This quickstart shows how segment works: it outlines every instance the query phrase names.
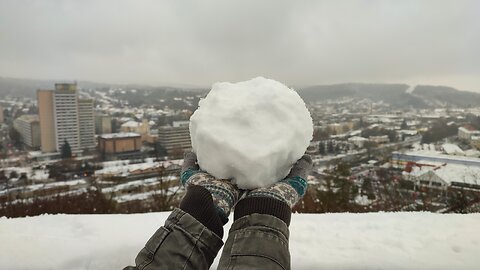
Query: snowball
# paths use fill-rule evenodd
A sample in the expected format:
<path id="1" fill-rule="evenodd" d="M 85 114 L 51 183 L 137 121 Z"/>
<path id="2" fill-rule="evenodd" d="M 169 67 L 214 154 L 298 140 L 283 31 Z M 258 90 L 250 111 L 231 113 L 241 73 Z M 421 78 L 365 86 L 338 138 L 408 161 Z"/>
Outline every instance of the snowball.
<path id="1" fill-rule="evenodd" d="M 259 77 L 247 81 L 235 83 L 223 82 L 215 83 L 206 98 L 199 102 L 199 107 L 191 117 L 190 122 L 190 132 L 193 150 L 197 155 L 199 167 L 220 179 L 230 179 L 242 189 L 250 189 L 268 186 L 284 178 L 289 172 L 294 163 L 304 154 L 312 137 L 313 131 L 312 120 L 304 102 L 295 91 L 276 81 Z"/>

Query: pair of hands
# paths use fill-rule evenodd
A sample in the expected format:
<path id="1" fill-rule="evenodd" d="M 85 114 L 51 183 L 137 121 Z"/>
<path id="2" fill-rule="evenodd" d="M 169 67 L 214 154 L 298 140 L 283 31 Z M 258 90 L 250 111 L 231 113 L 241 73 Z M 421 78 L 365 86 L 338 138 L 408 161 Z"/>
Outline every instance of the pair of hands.
<path id="1" fill-rule="evenodd" d="M 313 166 L 311 157 L 308 155 L 304 155 L 295 163 L 290 172 L 285 178 L 275 183 L 268 187 L 261 188 L 245 191 L 247 197 L 270 197 L 285 202 L 291 208 L 304 196 L 307 189 L 308 184 L 306 180 Z M 212 194 L 215 201 L 215 192 L 221 192 L 223 196 L 226 200 L 229 207 L 227 207 L 227 214 L 232 206 L 236 203 L 240 196 L 240 190 L 228 180 L 216 178 L 206 172 L 201 171 L 198 164 L 196 155 L 192 152 L 185 153 L 181 174 L 181 182 L 186 188 L 190 185 L 198 185 L 206 187 Z"/>

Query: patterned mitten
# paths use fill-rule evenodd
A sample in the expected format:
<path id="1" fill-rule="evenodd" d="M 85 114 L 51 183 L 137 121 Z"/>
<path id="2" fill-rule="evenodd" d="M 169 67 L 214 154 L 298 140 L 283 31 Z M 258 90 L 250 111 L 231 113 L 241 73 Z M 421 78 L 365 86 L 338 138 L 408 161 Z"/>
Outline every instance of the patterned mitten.
<path id="1" fill-rule="evenodd" d="M 304 155 L 297 161 L 286 178 L 268 187 L 251 190 L 244 198 L 240 200 L 236 207 L 235 216 L 235 220 L 241 217 L 252 213 L 269 214 L 273 215 L 279 218 L 289 225 L 291 213 L 291 209 L 305 194 L 308 184 L 306 179 L 313 166 L 312 158 L 308 155 Z"/>
<path id="2" fill-rule="evenodd" d="M 211 175 L 204 171 L 201 171 L 197 163 L 197 157 L 195 153 L 191 152 L 186 152 L 184 158 L 181 174 L 181 179 L 182 185 L 186 187 L 188 191 L 193 186 L 199 186 L 209 191 L 216 209 L 221 219 L 224 224 L 228 221 L 228 217 L 232 208 L 237 201 L 239 196 L 239 189 L 228 180 L 217 179 Z"/>

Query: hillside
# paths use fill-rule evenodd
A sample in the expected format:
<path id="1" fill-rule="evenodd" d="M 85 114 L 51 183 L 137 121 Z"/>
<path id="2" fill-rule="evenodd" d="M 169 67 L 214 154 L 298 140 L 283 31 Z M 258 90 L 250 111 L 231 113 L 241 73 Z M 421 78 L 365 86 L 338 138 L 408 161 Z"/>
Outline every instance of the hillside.
<path id="1" fill-rule="evenodd" d="M 335 100 L 341 98 L 368 99 L 376 102 L 383 101 L 395 108 L 404 108 L 408 107 L 419 108 L 444 107 L 452 106 L 457 107 L 466 107 L 477 106 L 480 102 L 480 93 L 461 91 L 451 87 L 443 86 L 417 85 L 412 91 L 407 91 L 410 85 L 404 84 L 378 84 L 344 83 L 346 84 L 322 85 L 305 87 L 297 89 L 301 97 L 307 102 L 314 102 L 328 100 Z M 117 97 L 129 101 L 130 104 L 137 106 L 143 104 L 152 105 L 157 104 L 159 99 L 168 99 L 171 97 L 183 97 L 201 95 L 205 95 L 209 88 L 177 87 L 169 87 L 163 86 L 155 87 L 151 86 L 127 84 L 128 85 L 98 83 L 85 81 L 81 81 L 77 83 L 81 89 L 108 89 L 112 88 L 135 89 L 139 92 L 135 94 L 126 93 Z M 19 97 L 25 97 L 36 98 L 36 89 L 40 88 L 49 89 L 53 88 L 56 81 L 50 80 L 42 80 L 20 79 L 0 77 L 0 97 L 8 95 Z"/>
<path id="2" fill-rule="evenodd" d="M 480 104 L 480 93 L 464 91 L 460 91 L 452 87 L 420 85 L 415 87 L 411 92 L 406 90 L 410 87 L 405 84 L 366 84 L 350 83 L 348 84 L 322 85 L 302 88 L 298 90 L 299 94 L 308 102 L 313 102 L 331 99 L 345 98 L 368 99 L 375 101 L 384 101 L 394 107 L 401 108 L 409 107 L 420 108 L 424 108 L 440 106 L 451 106 L 468 107 L 473 105 Z"/>
<path id="3" fill-rule="evenodd" d="M 290 245 L 292 261 L 292 269 L 478 269 L 478 252 L 480 248 L 480 235 L 478 231 L 480 224 L 480 214 L 456 215 L 447 215 L 417 212 L 410 213 L 328 214 L 295 214 L 292 218 L 290 236 Z M 167 212 L 156 213 L 121 215 L 46 215 L 34 217 L 10 219 L 0 218 L 0 265 L 5 269 L 121 269 L 124 265 L 132 264 L 137 253 L 168 216 Z M 218 257 L 213 268 L 218 264 Z M 226 231 L 231 224 L 227 224 Z"/>
<path id="4" fill-rule="evenodd" d="M 0 97 L 10 95 L 17 97 L 23 97 L 36 98 L 36 89 L 53 89 L 55 83 L 61 82 L 63 81 L 47 80 L 24 79 L 0 77 Z M 185 90 L 203 93 L 205 90 L 200 88 L 186 87 L 170 87 L 161 86 L 155 87 L 146 85 L 130 84 L 111 84 L 83 81 L 78 81 L 78 87 L 85 89 L 100 89 L 98 90 L 114 88 L 133 89 L 138 89 L 146 91 L 158 91 L 162 92 L 169 91 L 178 91 Z M 66 82 L 72 82 L 71 80 Z"/>

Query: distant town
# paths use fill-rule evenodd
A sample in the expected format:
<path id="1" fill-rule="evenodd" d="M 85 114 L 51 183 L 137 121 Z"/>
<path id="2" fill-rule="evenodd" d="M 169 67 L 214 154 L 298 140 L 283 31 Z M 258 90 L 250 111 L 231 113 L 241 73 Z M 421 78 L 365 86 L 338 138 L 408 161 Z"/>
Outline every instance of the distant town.
<path id="1" fill-rule="evenodd" d="M 18 217 L 51 213 L 131 213 L 169 210 L 177 205 L 184 191 L 179 185 L 179 175 L 184 151 L 190 150 L 189 119 L 208 90 L 161 90 L 115 87 L 83 88 L 75 82 L 61 82 L 51 85 L 50 89 L 36 89 L 36 98 L 8 95 L 0 97 L 0 216 Z M 314 122 L 314 134 L 307 151 L 314 159 L 314 170 L 308 178 L 309 188 L 302 202 L 295 207 L 294 211 L 316 213 L 331 212 L 414 211 L 427 211 L 443 213 L 480 212 L 480 106 L 454 106 L 436 103 L 428 108 L 394 106 L 380 98 L 371 98 L 360 96 L 344 96 L 313 99 L 303 96 Z M 431 100 L 424 100 L 424 104 L 434 104 Z"/>

